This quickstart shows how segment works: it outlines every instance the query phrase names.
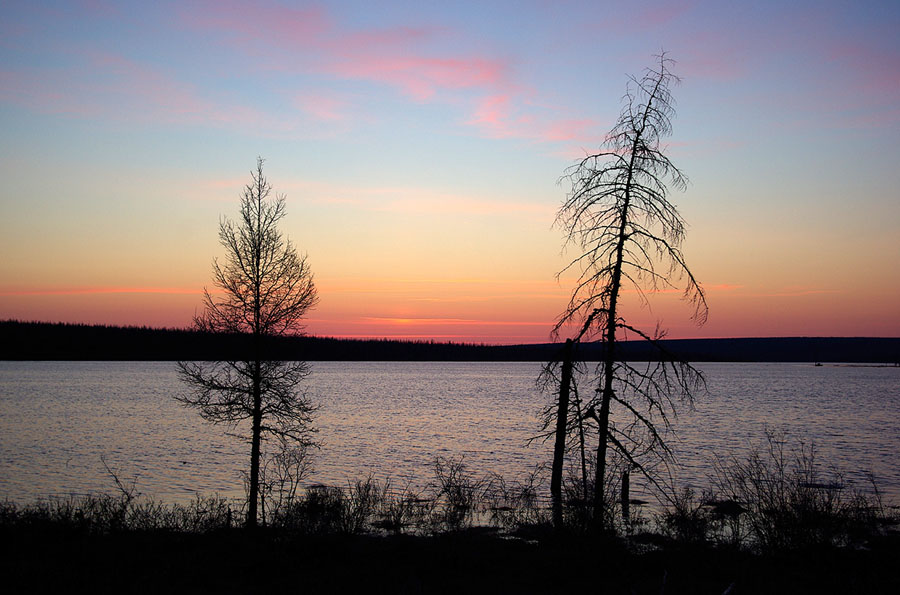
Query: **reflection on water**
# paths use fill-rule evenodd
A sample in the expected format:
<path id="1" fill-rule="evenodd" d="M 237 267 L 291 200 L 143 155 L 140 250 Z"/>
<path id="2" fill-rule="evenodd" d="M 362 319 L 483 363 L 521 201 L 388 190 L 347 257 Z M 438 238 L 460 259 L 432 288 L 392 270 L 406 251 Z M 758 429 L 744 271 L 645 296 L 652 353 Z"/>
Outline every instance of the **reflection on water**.
<path id="1" fill-rule="evenodd" d="M 114 487 L 101 462 L 101 456 L 126 479 L 136 476 L 138 492 L 167 500 L 184 500 L 196 493 L 242 496 L 240 471 L 247 466 L 249 446 L 223 433 L 229 428 L 204 424 L 196 413 L 182 408 L 170 398 L 182 390 L 171 362 L 0 362 L 0 497 L 24 500 L 54 494 L 113 491 Z M 434 457 L 464 455 L 467 465 L 478 474 L 496 472 L 513 479 L 552 457 L 550 443 L 525 446 L 526 440 L 537 432 L 539 411 L 547 400 L 534 388 L 539 363 L 315 362 L 307 390 L 321 406 L 317 421 L 321 445 L 310 481 L 341 485 L 369 474 L 421 486 L 428 482 Z M 893 368 L 839 367 L 802 364 L 702 364 L 709 383 L 709 394 L 698 397 L 695 411 L 683 411 L 676 420 L 680 480 L 702 488 L 712 453 L 742 452 L 751 441 L 760 442 L 765 426 L 783 429 L 793 436 L 816 441 L 820 462 L 844 469 L 850 479 L 860 480 L 868 469 L 875 473 L 885 494 L 900 502 L 900 471 L 894 459 L 900 437 L 900 370 Z"/>

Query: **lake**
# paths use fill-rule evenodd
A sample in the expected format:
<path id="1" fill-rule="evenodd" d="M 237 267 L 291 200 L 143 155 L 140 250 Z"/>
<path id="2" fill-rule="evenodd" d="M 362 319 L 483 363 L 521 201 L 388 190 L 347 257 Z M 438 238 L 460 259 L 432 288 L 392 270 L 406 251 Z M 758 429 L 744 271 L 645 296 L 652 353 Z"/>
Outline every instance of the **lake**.
<path id="1" fill-rule="evenodd" d="M 248 467 L 249 445 L 225 433 L 229 428 L 204 423 L 196 412 L 182 407 L 172 397 L 184 391 L 171 362 L 1 362 L 0 367 L 0 497 L 22 502 L 52 495 L 115 492 L 115 485 L 103 462 L 145 495 L 168 501 L 184 501 L 198 493 L 242 497 L 241 471 Z M 539 363 L 377 362 L 315 362 L 305 389 L 317 405 L 318 448 L 307 483 L 342 485 L 370 474 L 379 479 L 390 478 L 396 487 L 427 485 L 435 457 L 461 457 L 475 474 L 498 473 L 511 480 L 522 476 L 536 465 L 551 461 L 552 443 L 525 443 L 539 432 L 540 412 L 551 400 L 536 389 Z M 815 443 L 820 464 L 842 468 L 848 480 L 862 484 L 867 472 L 873 472 L 884 495 L 900 504 L 900 466 L 896 460 L 900 437 L 900 368 L 798 364 L 716 364 L 698 364 L 707 377 L 708 391 L 697 396 L 694 409 L 682 408 L 673 425 L 678 433 L 672 443 L 680 460 L 676 472 L 681 483 L 703 488 L 713 455 L 743 454 L 751 443 L 761 444 L 766 428 L 784 431 L 791 438 Z"/>

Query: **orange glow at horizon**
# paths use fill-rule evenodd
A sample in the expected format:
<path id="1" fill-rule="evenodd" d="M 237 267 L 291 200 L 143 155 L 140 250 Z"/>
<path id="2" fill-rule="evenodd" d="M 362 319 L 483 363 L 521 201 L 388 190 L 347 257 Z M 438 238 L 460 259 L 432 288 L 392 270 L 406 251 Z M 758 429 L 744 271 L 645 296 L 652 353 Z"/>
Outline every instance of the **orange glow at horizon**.
<path id="1" fill-rule="evenodd" d="M 463 279 L 334 279 L 319 280 L 320 305 L 307 315 L 305 331 L 312 335 L 340 338 L 379 338 L 501 344 L 546 342 L 552 340 L 551 331 L 567 300 L 569 281 L 550 281 Z M 641 304 L 637 291 L 624 291 L 621 310 L 629 323 L 653 335 L 658 322 L 669 338 L 780 336 L 822 336 L 823 321 L 828 321 L 829 336 L 900 336 L 896 306 L 889 291 L 866 298 L 864 309 L 853 292 L 795 286 L 775 289 L 723 282 L 705 287 L 711 310 L 708 324 L 699 328 L 690 321 L 690 307 L 681 300 L 678 289 L 648 294 L 649 304 Z M 201 310 L 202 282 L 196 288 L 139 286 L 0 288 L 0 309 L 8 319 L 187 328 L 194 314 Z M 835 321 L 835 309 L 848 314 Z"/>

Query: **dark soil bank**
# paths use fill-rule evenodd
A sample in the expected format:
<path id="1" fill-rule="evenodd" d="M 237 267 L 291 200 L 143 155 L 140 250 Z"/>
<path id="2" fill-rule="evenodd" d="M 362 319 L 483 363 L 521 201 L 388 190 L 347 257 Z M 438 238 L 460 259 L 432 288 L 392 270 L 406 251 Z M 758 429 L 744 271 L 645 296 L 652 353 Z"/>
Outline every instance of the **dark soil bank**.
<path id="1" fill-rule="evenodd" d="M 582 539 L 527 541 L 471 532 L 433 537 L 319 536 L 287 536 L 264 530 L 251 535 L 237 530 L 200 535 L 177 533 L 124 533 L 108 535 L 90 535 L 53 531 L 15 529 L 3 531 L 2 573 L 7 592 L 155 592 L 260 593 L 264 592 L 351 593 L 598 593 L 900 593 L 900 550 L 896 540 L 880 542 L 866 551 L 824 550 L 764 557 L 707 548 L 670 548 L 642 554 L 630 553 L 619 543 L 602 545 Z"/>

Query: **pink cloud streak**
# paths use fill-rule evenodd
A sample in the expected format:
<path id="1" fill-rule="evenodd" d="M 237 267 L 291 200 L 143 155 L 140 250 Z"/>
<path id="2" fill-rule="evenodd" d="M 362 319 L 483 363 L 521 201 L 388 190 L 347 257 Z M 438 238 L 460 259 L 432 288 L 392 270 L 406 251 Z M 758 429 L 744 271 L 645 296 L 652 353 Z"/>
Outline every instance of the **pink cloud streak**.
<path id="1" fill-rule="evenodd" d="M 457 325 L 468 326 L 472 325 L 485 326 L 517 326 L 522 327 L 535 326 L 548 327 L 552 323 L 545 321 L 536 322 L 532 321 L 509 321 L 443 318 L 418 318 L 388 317 L 363 317 L 360 321 L 364 323 L 385 324 L 392 326 L 425 325 L 436 325 L 440 326 L 451 325 Z"/>
<path id="2" fill-rule="evenodd" d="M 109 52 L 86 51 L 74 53 L 81 63 L 70 69 L 38 72 L 0 71 L 0 99 L 26 107 L 50 113 L 83 117 L 122 118 L 146 122 L 161 122 L 181 124 L 234 125 L 247 128 L 279 124 L 274 119 L 255 109 L 239 105 L 222 105 L 202 97 L 193 85 L 182 82 L 162 71 Z"/>
<path id="3" fill-rule="evenodd" d="M 228 1 L 181 5 L 176 15 L 177 25 L 203 43 L 217 44 L 238 69 L 245 65 L 249 76 L 274 72 L 380 84 L 416 102 L 440 102 L 466 110 L 456 122 L 486 138 L 527 140 L 532 142 L 597 144 L 593 121 L 569 114 L 565 109 L 535 105 L 532 90 L 516 81 L 512 62 L 497 55 L 471 50 L 449 50 L 435 45 L 459 34 L 436 26 L 355 29 L 335 20 L 325 7 L 299 9 L 270 3 L 248 4 Z M 306 138 L 343 132 L 365 107 L 355 104 L 349 93 L 305 89 L 298 92 L 273 88 L 267 80 L 256 91 L 278 95 L 278 104 L 287 106 L 288 113 L 276 113 L 241 102 L 179 74 L 177 68 L 163 68 L 109 52 L 66 48 L 76 65 L 68 68 L 0 72 L 0 99 L 43 112 L 89 118 L 124 119 L 145 123 L 185 124 L 235 128 L 281 137 L 302 131 Z M 328 89 L 319 81 L 318 89 Z"/>
<path id="4" fill-rule="evenodd" d="M 497 94 L 484 97 L 478 102 L 473 115 L 466 123 L 480 129 L 484 135 L 490 138 L 521 138 L 546 142 L 578 142 L 594 146 L 603 139 L 598 133 L 599 122 L 589 119 L 542 118 L 520 112 L 516 105 L 515 97 L 509 94 Z"/>
<path id="5" fill-rule="evenodd" d="M 7 296 L 77 295 L 116 294 L 163 294 L 178 295 L 199 294 L 203 292 L 198 289 L 194 289 L 163 287 L 82 287 L 80 288 L 24 289 L 20 290 L 0 290 L 0 295 Z"/>
<path id="6" fill-rule="evenodd" d="M 641 10 L 640 14 L 635 20 L 640 26 L 648 28 L 665 26 L 670 24 L 677 19 L 691 10 L 697 2 L 690 1 L 670 1 L 656 6 L 649 6 Z"/>
<path id="7" fill-rule="evenodd" d="M 330 67 L 333 73 L 349 78 L 358 78 L 388 83 L 400 88 L 415 99 L 422 101 L 434 97 L 439 89 L 466 89 L 508 85 L 503 74 L 505 66 L 498 62 L 482 58 L 440 58 L 414 57 L 395 55 L 377 56 L 351 55 L 346 59 L 337 61 Z"/>
<path id="8" fill-rule="evenodd" d="M 265 48 L 265 63 L 267 68 L 318 72 L 339 78 L 372 81 L 391 85 L 418 100 L 432 99 L 439 91 L 509 85 L 507 66 L 503 60 L 475 56 L 427 55 L 422 46 L 435 38 L 436 29 L 400 27 L 379 30 L 351 31 L 339 27 L 323 9 L 298 9 L 268 5 L 249 7 L 242 3 L 225 2 L 203 7 L 182 9 L 181 21 L 190 28 L 221 36 L 251 52 L 258 53 L 260 47 Z"/>
<path id="9" fill-rule="evenodd" d="M 526 107 L 525 89 L 514 81 L 511 66 L 506 60 L 491 56 L 428 51 L 427 45 L 448 32 L 436 27 L 402 27 L 357 31 L 342 28 L 322 9 L 297 9 L 275 6 L 250 9 L 239 3 L 218 3 L 207 9 L 184 9 L 180 16 L 187 27 L 233 42 L 255 55 L 265 55 L 265 68 L 321 74 L 344 80 L 358 80 L 387 85 L 418 102 L 435 101 L 459 102 L 455 93 L 465 92 L 476 96 L 470 116 L 463 118 L 462 123 L 475 128 L 488 138 L 518 138 L 544 142 L 595 141 L 583 131 L 594 125 L 593 121 L 552 113 L 543 117 L 534 117 Z M 333 101 L 320 96 L 300 97 L 299 108 L 323 120 L 337 120 L 344 114 Z"/>
<path id="10" fill-rule="evenodd" d="M 328 121 L 344 121 L 348 118 L 346 110 L 348 106 L 347 102 L 337 97 L 319 93 L 303 93 L 296 98 L 297 105 L 305 112 L 310 115 L 319 120 Z"/>

